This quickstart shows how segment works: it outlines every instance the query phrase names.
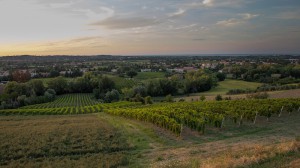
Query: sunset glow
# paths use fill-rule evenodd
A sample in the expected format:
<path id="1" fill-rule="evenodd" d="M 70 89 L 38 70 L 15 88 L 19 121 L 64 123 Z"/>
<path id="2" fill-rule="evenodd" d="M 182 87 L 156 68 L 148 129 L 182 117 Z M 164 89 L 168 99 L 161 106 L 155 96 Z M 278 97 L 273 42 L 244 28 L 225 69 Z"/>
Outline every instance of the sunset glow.
<path id="1" fill-rule="evenodd" d="M 108 54 L 119 55 L 170 54 L 239 54 L 270 53 L 274 54 L 291 53 L 300 53 L 300 1 L 292 0 L 255 0 L 251 1 L 245 0 L 187 0 L 183 1 L 177 0 L 154 0 L 150 1 L 142 0 L 55 0 L 0 0 L 0 18 L 1 22 L 0 37 L 0 56 L 25 54 L 38 55 L 85 55 Z"/>

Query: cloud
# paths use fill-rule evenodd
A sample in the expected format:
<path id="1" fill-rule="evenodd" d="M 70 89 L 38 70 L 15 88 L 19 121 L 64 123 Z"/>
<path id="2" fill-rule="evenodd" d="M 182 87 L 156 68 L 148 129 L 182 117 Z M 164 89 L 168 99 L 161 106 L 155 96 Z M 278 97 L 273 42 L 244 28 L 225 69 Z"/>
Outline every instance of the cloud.
<path id="1" fill-rule="evenodd" d="M 242 18 L 232 18 L 225 20 L 219 21 L 215 24 L 218 25 L 227 27 L 231 27 L 243 24 L 249 21 L 250 20 L 255 18 L 259 16 L 258 14 L 242 13 L 244 14 L 237 14 Z"/>
<path id="2" fill-rule="evenodd" d="M 243 17 L 244 20 L 249 20 L 257 17 L 260 15 L 256 14 L 245 13 L 241 14 L 238 14 Z"/>
<path id="3" fill-rule="evenodd" d="M 189 29 L 194 27 L 198 25 L 196 24 L 189 24 L 191 25 L 187 25 L 179 27 L 171 28 L 172 30 L 176 30 Z"/>
<path id="4" fill-rule="evenodd" d="M 74 43 L 78 43 L 90 41 L 100 40 L 103 38 L 100 36 L 91 36 L 89 37 L 85 37 L 75 38 L 68 41 L 66 42 Z"/>
<path id="5" fill-rule="evenodd" d="M 213 6 L 213 0 L 203 0 L 202 3 L 204 6 Z"/>
<path id="6" fill-rule="evenodd" d="M 216 23 L 217 25 L 229 27 L 238 25 L 245 22 L 242 21 L 244 20 L 240 20 L 235 18 L 231 18 L 231 19 L 219 21 Z"/>
<path id="7" fill-rule="evenodd" d="M 73 12 L 77 12 L 78 13 L 83 14 L 89 18 L 92 19 L 96 20 L 101 19 L 105 19 L 111 17 L 115 14 L 115 11 L 113 9 L 103 6 L 102 6 L 98 7 L 98 8 L 94 10 L 88 9 L 72 9 Z"/>
<path id="8" fill-rule="evenodd" d="M 188 3 L 184 5 L 186 7 L 190 9 L 196 8 L 209 7 L 228 7 L 233 8 L 240 7 L 244 4 L 246 3 L 250 3 L 248 0 L 248 2 L 244 0 L 203 0 L 199 2 Z"/>
<path id="9" fill-rule="evenodd" d="M 169 17 L 173 17 L 171 18 L 175 17 L 179 17 L 185 14 L 186 11 L 185 10 L 180 8 L 180 10 L 179 8 L 176 12 L 169 14 Z"/>
<path id="10" fill-rule="evenodd" d="M 137 17 L 124 18 L 120 17 L 111 17 L 101 21 L 96 22 L 89 24 L 92 26 L 101 26 L 110 29 L 124 29 L 140 27 L 153 26 L 151 25 L 159 24 L 160 22 L 159 20 L 151 18 Z"/>

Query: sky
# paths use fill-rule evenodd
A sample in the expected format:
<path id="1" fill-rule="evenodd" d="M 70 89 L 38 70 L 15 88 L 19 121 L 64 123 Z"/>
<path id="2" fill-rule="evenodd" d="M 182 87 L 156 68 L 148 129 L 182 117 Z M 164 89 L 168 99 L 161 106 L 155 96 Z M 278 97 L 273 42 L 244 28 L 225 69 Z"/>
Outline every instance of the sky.
<path id="1" fill-rule="evenodd" d="M 4 56 L 9 55 L 96 55 L 104 54 L 121 55 L 150 55 L 195 54 L 300 54 L 300 0 L 294 0 L 0 0 L 0 55 Z"/>

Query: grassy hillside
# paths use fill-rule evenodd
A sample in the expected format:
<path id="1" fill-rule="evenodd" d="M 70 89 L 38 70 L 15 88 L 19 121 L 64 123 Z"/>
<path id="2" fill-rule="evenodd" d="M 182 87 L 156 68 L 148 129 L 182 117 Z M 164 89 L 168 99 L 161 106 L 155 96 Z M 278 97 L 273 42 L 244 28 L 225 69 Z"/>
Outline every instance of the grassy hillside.
<path id="1" fill-rule="evenodd" d="M 223 95 L 227 93 L 229 90 L 234 89 L 255 89 L 263 84 L 259 83 L 253 82 L 248 82 L 239 80 L 235 80 L 227 79 L 226 80 L 218 83 L 219 85 L 215 88 L 214 88 L 209 91 L 198 94 L 199 95 L 215 95 L 219 94 Z"/>

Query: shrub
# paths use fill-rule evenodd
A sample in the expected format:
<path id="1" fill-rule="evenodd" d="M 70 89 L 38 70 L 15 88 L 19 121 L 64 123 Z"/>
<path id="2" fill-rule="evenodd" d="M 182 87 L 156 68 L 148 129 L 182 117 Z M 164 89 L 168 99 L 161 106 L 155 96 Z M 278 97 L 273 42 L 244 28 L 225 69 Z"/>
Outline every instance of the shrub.
<path id="1" fill-rule="evenodd" d="M 220 101 L 223 100 L 222 96 L 218 94 L 215 98 L 216 101 Z"/>
<path id="2" fill-rule="evenodd" d="M 174 102 L 173 99 L 172 94 L 171 96 L 170 94 L 166 96 L 165 99 L 166 102 Z"/>

